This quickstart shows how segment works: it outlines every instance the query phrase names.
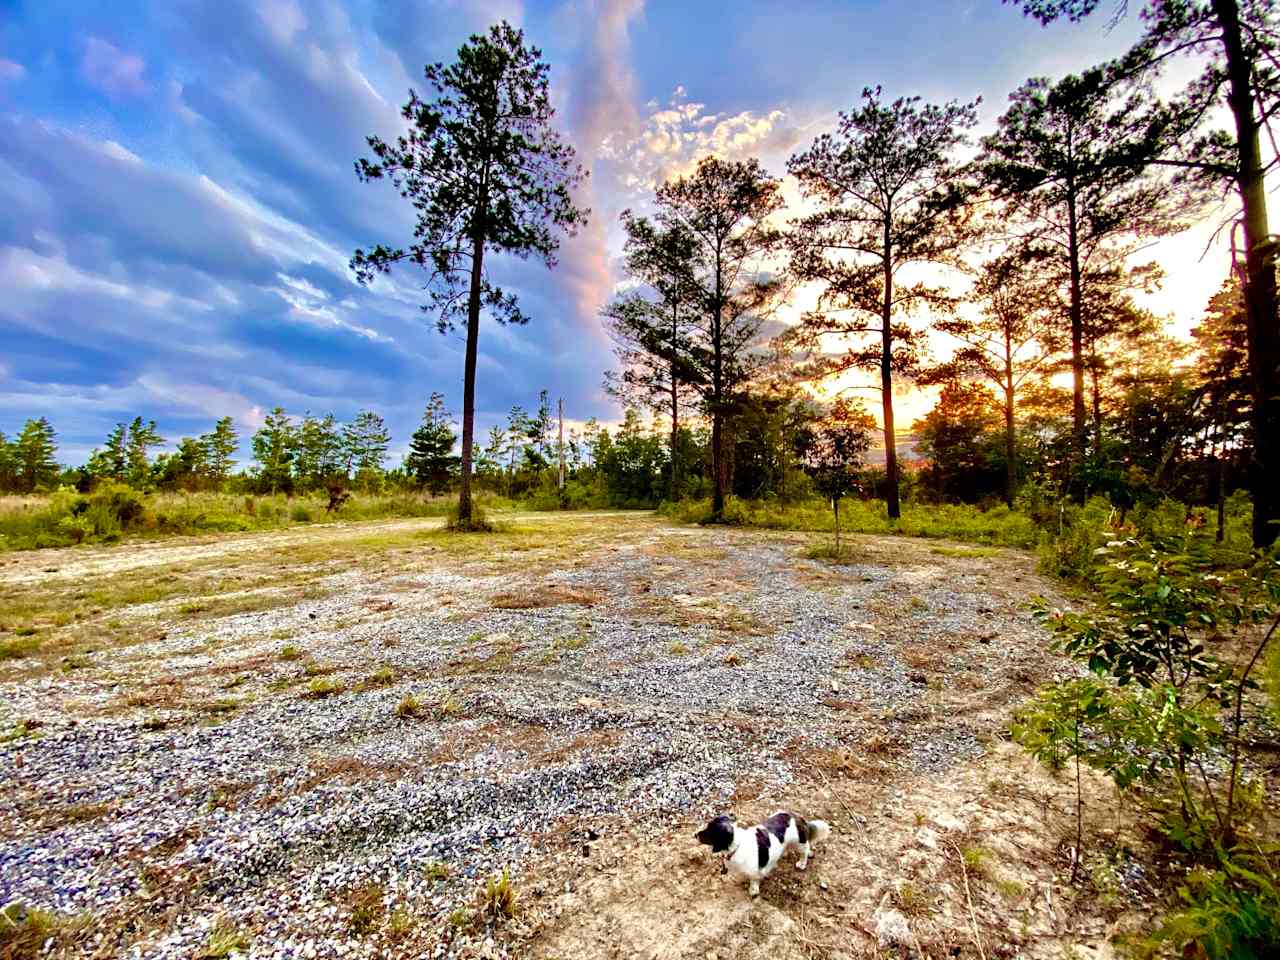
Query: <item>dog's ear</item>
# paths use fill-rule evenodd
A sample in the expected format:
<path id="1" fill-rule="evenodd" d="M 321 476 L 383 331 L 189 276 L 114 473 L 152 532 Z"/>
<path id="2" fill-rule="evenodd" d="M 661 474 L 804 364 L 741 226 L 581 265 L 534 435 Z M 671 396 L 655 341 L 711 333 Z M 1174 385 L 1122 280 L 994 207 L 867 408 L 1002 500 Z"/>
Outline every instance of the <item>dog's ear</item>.
<path id="1" fill-rule="evenodd" d="M 727 851 L 732 844 L 734 833 L 734 823 L 731 817 L 721 815 L 710 821 L 704 829 L 695 834 L 695 838 L 701 843 L 711 846 L 712 850 L 717 853 Z"/>

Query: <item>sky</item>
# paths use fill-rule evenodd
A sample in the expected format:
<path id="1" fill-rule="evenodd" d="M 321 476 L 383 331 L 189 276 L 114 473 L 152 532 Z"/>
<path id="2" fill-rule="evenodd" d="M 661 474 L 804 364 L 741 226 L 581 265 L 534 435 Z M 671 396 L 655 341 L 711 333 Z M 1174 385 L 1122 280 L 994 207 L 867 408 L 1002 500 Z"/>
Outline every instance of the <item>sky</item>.
<path id="1" fill-rule="evenodd" d="M 600 385 L 613 357 L 598 314 L 621 278 L 619 212 L 644 206 L 655 185 L 710 152 L 737 159 L 756 155 L 776 175 L 870 85 L 935 101 L 982 97 L 982 128 L 989 129 L 1011 90 L 1031 75 L 1059 76 L 1121 53 L 1139 29 L 1133 18 L 1109 32 L 1105 17 L 1043 29 L 1000 0 L 651 2 L 641 0 L 123 0 L 0 0 L 0 429 L 12 436 L 28 417 L 48 416 L 60 436 L 60 460 L 79 464 L 119 420 L 154 418 L 170 444 L 230 415 L 246 439 L 272 406 L 348 419 L 364 408 L 386 417 L 398 460 L 432 390 L 461 415 L 462 334 L 438 334 L 413 274 L 402 272 L 362 288 L 347 266 L 354 248 L 407 239 L 413 220 L 387 183 L 361 184 L 352 170 L 369 134 L 390 138 L 402 129 L 398 110 L 430 61 L 449 60 L 468 35 L 504 18 L 521 27 L 549 61 L 556 120 L 591 173 L 577 199 L 593 211 L 587 227 L 564 245 L 554 271 L 533 262 L 496 261 L 493 278 L 516 292 L 532 322 L 521 328 L 482 322 L 476 399 L 479 436 L 517 404 L 534 408 L 540 388 L 564 399 L 567 419 L 617 421 L 621 413 Z M 1227 254 L 1205 225 L 1149 250 L 1170 277 L 1148 304 L 1188 330 L 1225 274 Z M 903 388 L 900 419 L 908 422 L 929 407 L 926 395 Z"/>

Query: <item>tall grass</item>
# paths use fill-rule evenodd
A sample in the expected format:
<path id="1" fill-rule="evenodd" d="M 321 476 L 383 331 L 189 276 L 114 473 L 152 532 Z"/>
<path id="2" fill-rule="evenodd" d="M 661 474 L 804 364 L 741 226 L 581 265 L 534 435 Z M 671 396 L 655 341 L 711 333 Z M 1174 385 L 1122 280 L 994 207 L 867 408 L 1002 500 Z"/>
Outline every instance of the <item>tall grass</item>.
<path id="1" fill-rule="evenodd" d="M 841 500 L 841 532 L 900 535 L 960 540 L 991 545 L 1033 548 L 1039 541 L 1040 533 L 1030 517 L 1002 505 L 985 510 L 969 505 L 907 504 L 897 522 L 889 520 L 883 500 Z M 814 531 L 834 531 L 834 516 L 828 504 L 820 499 L 784 505 L 775 501 L 751 501 L 729 498 L 723 519 L 726 523 L 763 528 Z M 685 522 L 701 522 L 710 516 L 710 500 L 664 503 L 659 509 L 660 514 Z"/>
<path id="2" fill-rule="evenodd" d="M 210 492 L 142 494 L 124 485 L 107 485 L 87 496 L 63 489 L 46 497 L 0 497 L 0 551 L 67 546 L 82 543 L 112 543 L 123 539 L 277 529 L 312 524 L 392 518 L 445 517 L 454 504 L 454 498 L 430 498 L 410 493 L 354 494 L 337 511 L 328 511 L 328 496 L 245 496 Z M 477 503 L 491 511 L 513 510 L 517 505 L 503 497 L 481 495 Z"/>

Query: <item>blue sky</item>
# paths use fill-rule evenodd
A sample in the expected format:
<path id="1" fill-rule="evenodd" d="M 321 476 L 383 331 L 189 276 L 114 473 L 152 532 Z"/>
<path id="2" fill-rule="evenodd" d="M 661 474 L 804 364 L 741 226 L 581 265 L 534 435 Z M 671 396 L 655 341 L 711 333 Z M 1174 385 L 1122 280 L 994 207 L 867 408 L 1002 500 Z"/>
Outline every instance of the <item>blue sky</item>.
<path id="1" fill-rule="evenodd" d="M 1075 70 L 1123 50 L 1137 24 L 1108 33 L 1104 19 L 1044 31 L 998 0 L 828 3 L 475 0 L 146 0 L 0 0 L 0 428 L 11 434 L 28 416 L 49 416 L 60 434 L 62 460 L 79 463 L 119 419 L 155 418 L 169 440 L 207 430 L 215 418 L 231 414 L 246 437 L 273 405 L 348 418 L 364 407 L 386 416 L 400 452 L 433 389 L 461 412 L 461 339 L 436 333 L 409 273 L 362 289 L 346 268 L 354 247 L 406 236 L 411 222 L 387 186 L 359 184 L 351 168 L 368 134 L 395 135 L 399 107 L 427 61 L 447 59 L 468 34 L 504 17 L 523 27 L 550 61 L 559 122 L 593 172 L 581 199 L 595 211 L 589 227 L 565 246 L 554 272 L 531 263 L 499 263 L 497 278 L 517 291 L 533 323 L 519 329 L 482 324 L 477 408 L 481 430 L 547 387 L 574 420 L 619 416 L 599 385 L 612 356 L 597 315 L 619 278 L 617 213 L 643 203 L 655 183 L 711 151 L 737 157 L 758 156 L 776 173 L 868 85 L 936 100 L 984 96 L 984 122 L 998 116 L 1008 92 L 1028 76 Z M 1216 281 L 1208 277 L 1179 299 L 1197 313 Z"/>

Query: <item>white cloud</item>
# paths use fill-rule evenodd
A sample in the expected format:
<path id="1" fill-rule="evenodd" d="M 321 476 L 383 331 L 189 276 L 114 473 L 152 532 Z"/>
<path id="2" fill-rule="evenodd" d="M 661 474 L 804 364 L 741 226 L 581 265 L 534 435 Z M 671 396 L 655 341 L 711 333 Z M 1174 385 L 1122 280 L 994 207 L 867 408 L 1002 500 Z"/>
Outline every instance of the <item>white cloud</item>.
<path id="1" fill-rule="evenodd" d="M 146 63 L 141 56 L 124 52 L 110 42 L 97 37 L 90 37 L 86 42 L 81 67 L 81 76 L 90 84 L 112 97 L 138 96 L 146 93 L 148 89 L 145 77 Z"/>
<path id="2" fill-rule="evenodd" d="M 22 79 L 26 74 L 26 69 L 22 64 L 4 58 L 0 58 L 0 81 L 10 81 Z"/>
<path id="3" fill-rule="evenodd" d="M 653 104 L 637 135 L 628 138 L 613 136 L 605 142 L 603 153 L 622 167 L 621 181 L 627 191 L 637 194 L 648 193 L 670 178 L 689 173 L 702 158 L 713 154 L 726 159 L 740 159 L 789 151 L 798 140 L 799 132 L 788 120 L 787 112 L 779 108 L 758 112 L 749 110 L 734 114 L 707 113 L 705 103 L 686 101 L 685 87 L 679 84 L 667 105 L 659 107 Z"/>

